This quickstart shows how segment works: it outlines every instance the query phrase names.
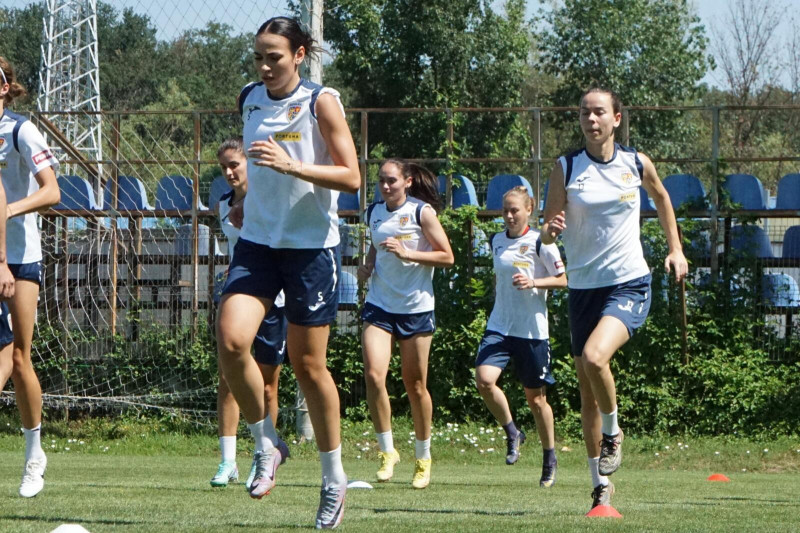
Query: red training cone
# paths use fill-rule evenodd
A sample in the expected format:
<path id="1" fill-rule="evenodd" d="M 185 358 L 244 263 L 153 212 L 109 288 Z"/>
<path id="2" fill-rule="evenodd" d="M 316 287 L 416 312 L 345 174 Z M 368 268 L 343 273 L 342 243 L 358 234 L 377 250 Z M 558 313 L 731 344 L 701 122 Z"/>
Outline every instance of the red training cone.
<path id="1" fill-rule="evenodd" d="M 598 505 L 589 511 L 585 516 L 588 517 L 603 517 L 618 518 L 622 518 L 622 516 L 613 506 L 609 505 Z"/>
<path id="2" fill-rule="evenodd" d="M 707 479 L 707 481 L 724 482 L 730 482 L 731 480 L 726 476 L 722 474 L 711 474 Z"/>

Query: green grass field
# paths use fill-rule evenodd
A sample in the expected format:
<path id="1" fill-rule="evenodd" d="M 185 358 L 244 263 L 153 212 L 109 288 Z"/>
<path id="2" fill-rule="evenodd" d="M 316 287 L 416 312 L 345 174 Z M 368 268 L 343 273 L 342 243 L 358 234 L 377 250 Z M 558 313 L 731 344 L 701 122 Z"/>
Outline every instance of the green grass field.
<path id="1" fill-rule="evenodd" d="M 395 428 L 396 442 L 403 458 L 391 483 L 377 485 L 374 490 L 350 490 L 342 531 L 461 531 L 495 531 L 545 529 L 552 531 L 800 531 L 800 439 L 783 438 L 766 444 L 738 439 L 679 440 L 626 439 L 624 464 L 612 478 L 618 488 L 613 504 L 625 516 L 620 520 L 587 518 L 591 489 L 580 443 L 565 443 L 572 450 L 558 452 L 560 465 L 557 485 L 549 491 L 538 488 L 541 455 L 532 438 L 524 447 L 520 463 L 510 468 L 503 462 L 504 448 L 495 427 L 491 434 L 475 426 L 437 429 L 434 445 L 433 483 L 426 491 L 411 489 L 412 449 L 401 430 Z M 313 444 L 292 445 L 294 456 L 278 472 L 278 486 L 261 501 L 249 499 L 242 484 L 214 490 L 207 484 L 216 467 L 216 438 L 202 435 L 186 436 L 156 428 L 152 431 L 139 428 L 117 439 L 81 440 L 80 430 L 74 436 L 52 435 L 46 439 L 49 461 L 45 489 L 38 497 L 26 501 L 17 496 L 21 465 L 22 437 L 10 431 L 0 434 L 0 531 L 49 532 L 64 523 L 78 523 L 92 532 L 119 531 L 187 532 L 191 531 L 284 530 L 311 527 L 318 499 L 319 466 Z M 373 481 L 376 464 L 375 446 L 365 425 L 347 427 L 344 449 L 345 467 L 350 478 Z M 245 476 L 249 463 L 245 438 L 240 440 L 239 466 Z M 731 478 L 730 484 L 705 481 L 711 472 L 723 472 Z"/>

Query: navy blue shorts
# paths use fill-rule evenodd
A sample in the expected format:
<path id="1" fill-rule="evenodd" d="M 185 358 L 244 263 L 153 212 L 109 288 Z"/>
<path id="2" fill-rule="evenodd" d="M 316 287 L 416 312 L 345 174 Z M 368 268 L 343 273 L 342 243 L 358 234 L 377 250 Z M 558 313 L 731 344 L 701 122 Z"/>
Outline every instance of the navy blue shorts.
<path id="1" fill-rule="evenodd" d="M 10 311 L 6 302 L 0 302 L 0 349 L 12 343 L 14 339 L 13 333 L 11 328 Z"/>
<path id="2" fill-rule="evenodd" d="M 288 326 L 283 307 L 279 307 L 273 306 L 268 313 L 260 325 L 254 341 L 254 351 L 255 359 L 259 364 L 276 366 L 282 364 L 284 360 L 286 351 L 286 338 Z"/>
<path id="3" fill-rule="evenodd" d="M 551 370 L 550 348 L 548 339 L 528 339 L 503 335 L 495 331 L 487 330 L 482 339 L 476 360 L 475 367 L 486 365 L 505 369 L 510 359 L 514 360 L 516 375 L 525 388 L 538 388 L 555 383 Z"/>
<path id="4" fill-rule="evenodd" d="M 41 279 L 42 265 L 40 261 L 24 264 L 9 264 L 9 269 L 16 280 L 20 280 L 31 281 L 41 285 Z"/>
<path id="5" fill-rule="evenodd" d="M 330 324 L 336 319 L 339 297 L 338 286 L 340 270 L 338 247 L 317 249 L 277 249 L 251 242 L 240 238 L 236 244 L 223 294 L 244 294 L 273 300 L 282 289 L 285 294 L 285 314 L 289 323 L 304 326 L 317 326 Z"/>
<path id="6" fill-rule="evenodd" d="M 618 318 L 626 327 L 630 338 L 634 333 L 644 322 L 649 312 L 651 301 L 651 274 L 623 283 L 611 286 L 591 289 L 569 289 L 569 316 L 571 335 L 571 348 L 573 357 L 582 356 L 583 349 L 589 337 L 603 316 L 612 316 Z"/>
<path id="7" fill-rule="evenodd" d="M 390 313 L 370 303 L 365 303 L 361 316 L 362 322 L 367 322 L 390 333 L 398 339 L 408 339 L 418 334 L 427 333 L 431 333 L 435 331 L 435 317 L 433 311 L 427 312 L 407 314 Z"/>

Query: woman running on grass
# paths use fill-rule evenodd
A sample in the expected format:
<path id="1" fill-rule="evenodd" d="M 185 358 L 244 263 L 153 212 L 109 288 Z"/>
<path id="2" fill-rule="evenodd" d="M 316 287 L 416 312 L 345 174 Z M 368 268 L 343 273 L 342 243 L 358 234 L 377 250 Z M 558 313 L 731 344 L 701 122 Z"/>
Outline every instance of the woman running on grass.
<path id="1" fill-rule="evenodd" d="M 305 396 L 318 447 L 322 470 L 322 488 L 316 518 L 316 528 L 335 528 L 342 520 L 347 480 L 341 460 L 339 399 L 337 388 L 325 363 L 330 326 L 338 311 L 339 241 L 337 207 L 338 191 L 357 192 L 361 181 L 356 152 L 337 91 L 302 80 L 298 71 L 306 55 L 317 50 L 314 41 L 295 19 L 277 17 L 267 20 L 257 31 L 254 43 L 254 60 L 261 82 L 246 85 L 237 102 L 244 124 L 244 144 L 248 159 L 249 188 L 244 203 L 245 218 L 221 301 L 217 337 L 224 376 L 256 441 L 256 472 L 249 494 L 256 499 L 268 494 L 275 485 L 275 473 L 282 458 L 272 418 L 264 405 L 264 379 L 249 350 L 261 324 L 282 289 L 285 294 L 285 313 L 288 321 L 287 346 L 294 373 Z"/>
<path id="2" fill-rule="evenodd" d="M 542 472 L 539 485 L 547 489 L 555 483 L 557 464 L 554 447 L 554 425 L 552 409 L 547 402 L 546 389 L 555 382 L 551 374 L 547 303 L 547 290 L 567 287 L 567 282 L 559 250 L 555 244 L 543 245 L 538 231 L 529 226 L 533 200 L 524 186 L 518 186 L 508 191 L 503 198 L 503 219 L 507 230 L 490 237 L 495 275 L 495 303 L 479 348 L 476 364 L 476 384 L 489 409 L 506 432 L 507 446 L 506 464 L 512 465 L 519 459 L 519 447 L 525 440 L 525 433 L 516 427 L 506 397 L 496 383 L 509 360 L 513 359 L 517 376 L 522 383 L 528 403 L 535 420 L 543 450 Z"/>
<path id="3" fill-rule="evenodd" d="M 548 245 L 563 233 L 569 280 L 569 313 L 572 352 L 580 386 L 582 424 L 593 488 L 593 506 L 609 504 L 615 487 L 606 477 L 616 471 L 621 463 L 623 434 L 618 424 L 615 381 L 610 369 L 610 360 L 644 322 L 651 304 L 651 275 L 642 250 L 639 225 L 640 203 L 639 187 L 643 186 L 654 201 L 669 247 L 664 267 L 680 281 L 688 270 L 669 197 L 648 157 L 632 148 L 615 143 L 615 132 L 621 121 L 621 101 L 615 93 L 603 88 L 591 88 L 580 99 L 580 126 L 585 138 L 585 148 L 560 158 L 551 173 L 541 241 Z"/>
<path id="4" fill-rule="evenodd" d="M 363 323 L 362 344 L 369 409 L 379 444 L 381 464 L 377 473 L 378 481 L 391 480 L 394 467 L 401 459 L 394 448 L 391 427 L 391 409 L 386 382 L 394 340 L 399 344 L 403 382 L 410 402 L 415 434 L 415 468 L 411 486 L 421 490 L 429 485 L 431 473 L 430 443 L 432 418 L 432 403 L 427 387 L 428 358 L 435 325 L 432 279 L 434 267 L 452 266 L 454 259 L 449 241 L 436 215 L 439 200 L 436 177 L 428 170 L 416 164 L 390 159 L 383 163 L 379 172 L 379 187 L 384 200 L 369 206 L 366 218 L 372 241 L 365 264 L 357 271 L 360 281 L 370 280 L 362 318 Z"/>

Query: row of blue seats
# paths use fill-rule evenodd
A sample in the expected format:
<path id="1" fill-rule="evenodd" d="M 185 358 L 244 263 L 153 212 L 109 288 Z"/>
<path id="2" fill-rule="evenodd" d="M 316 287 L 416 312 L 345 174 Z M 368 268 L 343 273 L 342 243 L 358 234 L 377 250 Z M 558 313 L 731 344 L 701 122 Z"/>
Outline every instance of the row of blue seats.
<path id="1" fill-rule="evenodd" d="M 193 185 L 191 179 L 183 176 L 165 176 L 158 182 L 155 207 L 149 203 L 144 185 L 138 178 L 127 176 L 119 176 L 118 183 L 118 210 L 151 210 L 155 209 L 174 210 L 187 210 L 192 208 Z M 58 176 L 58 183 L 61 193 L 61 201 L 53 208 L 59 210 L 92 210 L 101 209 L 100 202 L 96 200 L 95 192 L 88 181 L 78 176 Z M 103 204 L 106 208 L 111 206 L 112 193 L 111 188 L 112 184 L 110 180 L 105 183 Z M 202 210 L 207 209 L 202 203 L 198 201 L 198 209 Z"/>

